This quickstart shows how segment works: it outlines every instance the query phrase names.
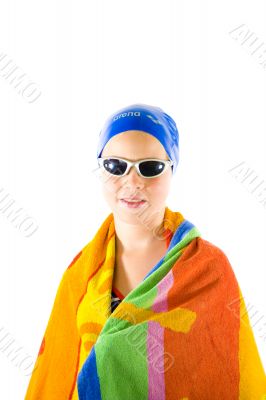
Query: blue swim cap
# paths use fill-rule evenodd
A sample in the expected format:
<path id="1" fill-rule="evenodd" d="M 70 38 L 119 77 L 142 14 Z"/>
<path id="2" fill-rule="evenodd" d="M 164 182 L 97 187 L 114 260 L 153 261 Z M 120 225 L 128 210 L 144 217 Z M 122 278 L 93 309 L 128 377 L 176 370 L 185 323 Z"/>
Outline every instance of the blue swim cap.
<path id="1" fill-rule="evenodd" d="M 97 158 L 101 157 L 101 154 L 107 142 L 115 135 L 128 130 L 140 130 L 149 133 L 159 140 L 164 147 L 166 152 L 173 163 L 172 169 L 174 175 L 179 159 L 179 134 L 174 120 L 159 107 L 142 104 L 134 104 L 117 111 L 108 117 L 99 135 L 99 141 L 97 151 Z"/>

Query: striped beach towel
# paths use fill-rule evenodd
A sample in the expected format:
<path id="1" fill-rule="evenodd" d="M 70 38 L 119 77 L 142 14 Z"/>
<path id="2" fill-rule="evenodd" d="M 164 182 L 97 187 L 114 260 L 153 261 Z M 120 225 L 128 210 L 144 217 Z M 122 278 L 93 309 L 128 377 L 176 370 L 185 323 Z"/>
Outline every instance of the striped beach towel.
<path id="1" fill-rule="evenodd" d="M 150 271 L 139 285 L 120 301 L 112 312 L 110 308 L 115 257 L 115 234 L 113 213 L 107 217 L 91 241 L 78 253 L 64 273 L 56 295 L 53 307 L 29 384 L 25 399 L 70 400 L 74 399 L 87 400 L 233 400 L 266 400 L 266 377 L 256 344 L 244 300 L 238 283 L 228 259 L 221 249 L 201 237 L 199 230 L 181 214 L 166 207 L 164 218 L 164 231 L 156 233 L 160 239 L 167 240 L 168 247 L 164 256 Z"/>

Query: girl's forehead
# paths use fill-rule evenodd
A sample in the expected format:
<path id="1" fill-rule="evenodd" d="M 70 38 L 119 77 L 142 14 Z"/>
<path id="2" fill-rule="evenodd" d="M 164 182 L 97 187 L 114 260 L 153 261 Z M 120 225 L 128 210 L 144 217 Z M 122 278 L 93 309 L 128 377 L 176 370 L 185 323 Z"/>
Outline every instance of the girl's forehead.
<path id="1" fill-rule="evenodd" d="M 102 152 L 102 156 L 114 155 L 132 160 L 135 160 L 145 158 L 169 158 L 164 147 L 160 141 L 150 134 L 142 131 L 126 131 L 121 133 L 114 135 L 106 144 Z"/>

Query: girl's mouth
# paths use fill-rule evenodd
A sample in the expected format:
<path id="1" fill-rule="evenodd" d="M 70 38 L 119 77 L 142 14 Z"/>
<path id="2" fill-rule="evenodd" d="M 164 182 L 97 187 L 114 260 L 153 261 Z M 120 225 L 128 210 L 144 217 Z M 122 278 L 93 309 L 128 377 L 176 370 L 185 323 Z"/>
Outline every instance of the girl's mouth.
<path id="1" fill-rule="evenodd" d="M 140 207 L 147 202 L 144 200 L 139 201 L 133 200 L 129 200 L 121 199 L 119 200 L 122 205 L 127 207 L 130 208 L 136 208 Z"/>

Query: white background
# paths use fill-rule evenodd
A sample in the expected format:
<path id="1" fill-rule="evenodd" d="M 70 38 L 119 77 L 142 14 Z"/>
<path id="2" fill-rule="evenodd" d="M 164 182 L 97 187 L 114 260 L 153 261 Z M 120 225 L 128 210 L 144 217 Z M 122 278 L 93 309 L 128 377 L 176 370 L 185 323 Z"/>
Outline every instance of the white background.
<path id="1" fill-rule="evenodd" d="M 58 0 L 34 1 L 5 0 L 0 4 L 0 54 L 4 53 L 38 85 L 42 93 L 35 102 L 29 103 L 7 80 L 0 76 L 0 188 L 36 221 L 39 229 L 28 238 L 0 210 L 0 328 L 5 329 L 34 361 L 37 354 L 51 310 L 58 285 L 63 273 L 74 257 L 92 238 L 98 228 L 110 211 L 101 196 L 100 185 L 93 172 L 96 167 L 96 149 L 99 132 L 106 118 L 117 109 L 139 102 L 159 106 L 175 119 L 180 135 L 180 161 L 167 204 L 172 210 L 180 212 L 199 229 L 203 237 L 222 249 L 229 259 L 247 302 L 255 313 L 251 320 L 254 324 L 254 332 L 262 360 L 266 366 L 265 232 L 266 208 L 250 187 L 229 170 L 242 163 L 257 175 L 257 182 L 266 181 L 265 140 L 266 70 L 251 49 L 231 32 L 243 24 L 257 39 L 256 44 L 266 42 L 265 1 L 232 1 L 152 0 L 79 2 Z M 23 399 L 29 380 L 22 368 L 17 368 L 7 355 L 0 352 L 1 386 L 1 399 Z"/>

